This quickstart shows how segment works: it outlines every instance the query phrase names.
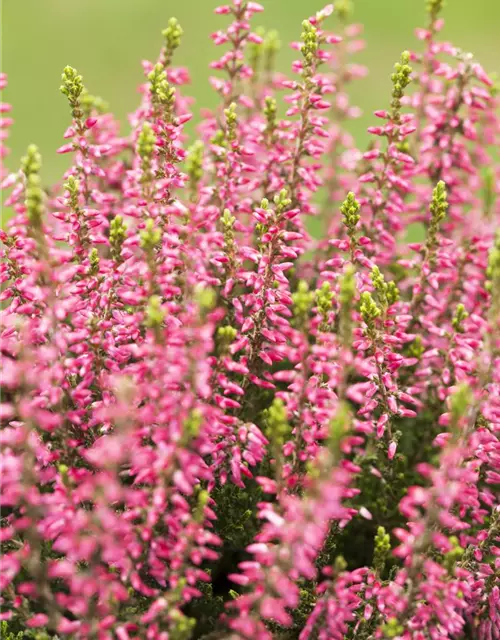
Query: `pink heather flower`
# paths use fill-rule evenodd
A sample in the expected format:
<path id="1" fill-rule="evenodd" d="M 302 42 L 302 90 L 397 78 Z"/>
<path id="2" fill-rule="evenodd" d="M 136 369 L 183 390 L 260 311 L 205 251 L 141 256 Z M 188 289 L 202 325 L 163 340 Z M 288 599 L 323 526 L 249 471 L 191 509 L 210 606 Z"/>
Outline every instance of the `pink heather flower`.
<path id="1" fill-rule="evenodd" d="M 210 37 L 220 49 L 209 80 L 221 103 L 214 111 L 203 110 L 196 143 L 190 144 L 185 127 L 192 117 L 188 70 L 171 64 L 182 30 L 170 19 L 157 61 L 144 61 L 140 100 L 125 135 L 71 66 L 64 69 L 62 89 L 70 104 L 71 122 L 61 123 L 62 147 L 72 163 L 56 187 L 42 188 L 43 169 L 37 147 L 30 146 L 19 171 L 0 175 L 11 217 L 1 233 L 2 383 L 0 446 L 3 555 L 0 576 L 4 622 L 62 637 L 167 640 L 212 624 L 230 637 L 266 640 L 287 627 L 302 640 L 348 638 L 457 639 L 470 632 L 480 640 L 499 638 L 500 326 L 500 193 L 498 96 L 480 62 L 438 38 L 443 23 L 433 3 L 426 28 L 417 30 L 418 51 L 403 54 L 393 73 L 392 94 L 374 115 L 369 149 L 358 149 L 347 124 L 361 113 L 350 101 L 350 87 L 367 73 L 354 57 L 364 46 L 361 26 L 351 24 L 345 8 L 328 5 L 305 21 L 294 45 L 293 79 L 273 70 L 277 39 L 253 27 L 253 17 L 264 9 L 256 2 L 237 0 L 214 10 L 227 21 Z M 5 158 L 10 106 L 1 104 L 0 155 Z M 426 230 L 422 242 L 408 242 L 415 222 Z M 311 237 L 310 217 L 326 232 L 322 240 Z M 336 32 L 326 31 L 337 10 Z"/>

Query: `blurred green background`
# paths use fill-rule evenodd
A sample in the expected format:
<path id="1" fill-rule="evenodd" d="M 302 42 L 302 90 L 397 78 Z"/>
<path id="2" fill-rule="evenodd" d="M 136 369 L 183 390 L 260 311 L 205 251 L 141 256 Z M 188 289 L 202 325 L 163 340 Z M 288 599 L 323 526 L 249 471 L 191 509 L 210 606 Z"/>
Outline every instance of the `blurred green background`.
<path id="1" fill-rule="evenodd" d="M 66 101 L 59 91 L 61 72 L 66 63 L 78 68 L 90 93 L 103 97 L 126 127 L 126 116 L 138 103 L 137 85 L 142 81 L 141 59 L 155 60 L 162 44 L 161 30 L 172 15 L 178 18 L 185 32 L 181 48 L 176 55 L 175 64 L 189 66 L 193 85 L 184 89 L 195 97 L 194 114 L 202 106 L 213 107 L 218 99 L 208 83 L 208 63 L 220 53 L 209 38 L 209 34 L 227 24 L 227 17 L 213 15 L 216 0 L 2 0 L 2 70 L 9 74 L 9 85 L 2 99 L 13 104 L 14 123 L 9 142 L 12 151 L 7 160 L 8 168 L 16 168 L 29 142 L 39 144 L 44 160 L 43 176 L 47 182 L 58 180 L 70 157 L 56 155 L 55 149 L 63 143 L 62 135 L 71 120 Z M 366 126 L 373 122 L 372 111 L 387 106 L 390 88 L 389 74 L 402 49 L 419 47 L 414 36 L 414 27 L 425 25 L 425 0 L 355 0 L 355 21 L 364 23 L 368 49 L 355 57 L 355 61 L 369 65 L 371 75 L 353 86 L 352 101 L 362 107 L 364 116 L 352 125 L 352 130 L 363 144 Z M 445 10 L 446 25 L 442 36 L 465 50 L 472 51 L 488 72 L 500 68 L 500 0 L 448 0 Z M 278 62 L 279 70 L 290 73 L 290 63 L 296 54 L 288 46 L 288 41 L 299 38 L 301 21 L 323 6 L 322 0 L 261 0 L 267 11 L 255 16 L 254 24 L 277 28 L 283 43 Z M 335 31 L 336 19 L 331 16 L 329 24 Z"/>

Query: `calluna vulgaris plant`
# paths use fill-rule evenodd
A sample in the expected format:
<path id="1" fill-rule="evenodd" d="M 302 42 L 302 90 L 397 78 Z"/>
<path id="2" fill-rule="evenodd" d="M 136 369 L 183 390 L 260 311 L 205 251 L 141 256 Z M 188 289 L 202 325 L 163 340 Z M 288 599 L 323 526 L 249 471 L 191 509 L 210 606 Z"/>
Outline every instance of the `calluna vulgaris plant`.
<path id="1" fill-rule="evenodd" d="M 349 83 L 366 72 L 350 59 L 362 46 L 360 25 L 351 24 L 349 1 L 340 1 L 303 22 L 292 79 L 274 71 L 278 34 L 253 29 L 251 21 L 263 6 L 248 0 L 217 8 L 230 24 L 211 37 L 225 52 L 211 67 L 219 73 L 209 81 L 220 96 L 220 109 L 203 112 L 198 140 L 186 149 L 184 126 L 190 118 L 190 100 L 183 95 L 189 72 L 171 65 L 183 32 L 175 19 L 169 21 L 157 63 L 145 62 L 141 104 L 130 118 L 131 132 L 124 138 L 102 101 L 88 93 L 76 69 L 64 68 L 61 90 L 69 102 L 71 122 L 59 153 L 72 153 L 73 163 L 59 186 L 44 189 L 38 148 L 30 145 L 19 171 L 2 177 L 14 215 L 2 235 L 3 251 L 2 548 L 2 630 L 6 638 L 145 639 L 231 638 L 236 639 L 499 639 L 500 627 L 500 236 L 494 234 L 500 220 L 497 96 L 493 83 L 474 57 L 439 39 L 441 0 L 427 1 L 428 26 L 417 30 L 418 51 L 402 53 L 392 75 L 385 109 L 376 112 L 369 150 L 360 153 L 344 124 L 359 113 L 348 101 Z M 422 243 L 408 243 L 408 232 L 417 223 L 426 228 Z M 319 241 L 308 234 L 310 215 L 325 228 Z"/>

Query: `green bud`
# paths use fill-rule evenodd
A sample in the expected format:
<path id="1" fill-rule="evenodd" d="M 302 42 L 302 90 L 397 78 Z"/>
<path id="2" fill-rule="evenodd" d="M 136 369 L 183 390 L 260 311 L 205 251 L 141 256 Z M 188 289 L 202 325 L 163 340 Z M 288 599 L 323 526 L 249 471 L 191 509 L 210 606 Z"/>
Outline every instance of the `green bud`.
<path id="1" fill-rule="evenodd" d="M 495 174 L 494 170 L 490 167 L 488 167 L 485 172 L 484 176 L 483 185 L 483 204 L 484 212 L 485 216 L 489 218 L 491 214 L 494 209 L 496 198 L 496 181 Z"/>
<path id="2" fill-rule="evenodd" d="M 329 328 L 329 317 L 330 313 L 333 308 L 333 303 L 334 295 L 329 284 L 326 280 L 322 285 L 321 288 L 316 291 L 316 302 L 318 311 L 322 318 L 322 322 L 320 326 L 320 331 L 327 331 Z"/>
<path id="3" fill-rule="evenodd" d="M 277 114 L 277 103 L 275 98 L 268 96 L 265 99 L 264 114 L 267 122 L 265 132 L 266 136 L 267 134 L 268 139 L 272 140 L 276 128 Z"/>
<path id="4" fill-rule="evenodd" d="M 384 311 L 391 305 L 395 303 L 399 298 L 399 291 L 394 281 L 386 282 L 384 277 L 377 266 L 374 266 L 371 273 L 371 277 L 372 283 L 377 294 L 378 301 Z"/>
<path id="5" fill-rule="evenodd" d="M 309 290 L 308 282 L 302 280 L 298 282 L 297 291 L 292 294 L 294 316 L 297 318 L 299 325 L 303 325 L 307 319 L 310 310 L 314 301 L 315 294 Z"/>
<path id="6" fill-rule="evenodd" d="M 199 434 L 201 426 L 203 422 L 203 417 L 201 411 L 196 408 L 191 411 L 189 415 L 186 419 L 183 424 L 183 439 L 185 442 L 189 442 L 197 438 Z"/>
<path id="7" fill-rule="evenodd" d="M 238 119 L 236 111 L 236 103 L 232 102 L 224 111 L 226 122 L 226 128 L 225 137 L 228 142 L 232 142 L 236 140 L 237 136 L 237 131 Z"/>
<path id="8" fill-rule="evenodd" d="M 40 231 L 42 227 L 45 195 L 41 185 L 41 180 L 39 176 L 39 172 L 41 168 L 41 156 L 36 145 L 30 145 L 27 150 L 27 154 L 21 160 L 21 170 L 25 177 L 25 197 L 26 213 L 33 230 Z"/>
<path id="9" fill-rule="evenodd" d="M 137 150 L 139 155 L 143 161 L 147 159 L 150 163 L 154 150 L 156 141 L 156 137 L 151 126 L 148 122 L 144 122 L 144 123 L 138 137 L 137 142 Z"/>
<path id="10" fill-rule="evenodd" d="M 168 614 L 173 623 L 168 633 L 169 640 L 189 640 L 192 636 L 196 623 L 196 619 L 185 616 L 179 609 L 174 609 Z"/>
<path id="11" fill-rule="evenodd" d="M 281 47 L 281 43 L 279 39 L 279 33 L 275 30 L 271 30 L 266 33 L 264 40 L 263 46 L 265 59 L 264 62 L 264 68 L 267 73 L 271 73 L 273 69 L 276 55 Z"/>
<path id="12" fill-rule="evenodd" d="M 229 209 L 225 208 L 223 214 L 221 217 L 221 221 L 223 226 L 225 230 L 232 230 L 236 219 L 231 213 Z"/>
<path id="13" fill-rule="evenodd" d="M 282 189 L 279 193 L 275 195 L 273 200 L 276 207 L 276 213 L 279 215 L 285 211 L 291 204 L 292 200 L 288 197 L 288 193 L 286 189 Z"/>
<path id="14" fill-rule="evenodd" d="M 37 174 L 40 172 L 42 164 L 41 156 L 37 146 L 33 144 L 28 146 L 26 156 L 21 158 L 21 170 L 26 177 L 32 174 Z"/>
<path id="15" fill-rule="evenodd" d="M 381 311 L 373 299 L 371 293 L 367 292 L 363 292 L 361 295 L 361 299 L 360 312 L 364 321 L 369 327 L 374 325 L 374 321 L 381 315 Z"/>
<path id="16" fill-rule="evenodd" d="M 178 21 L 174 16 L 168 20 L 168 26 L 161 32 L 165 40 L 165 51 L 163 64 L 167 68 L 171 63 L 174 51 L 180 46 L 183 31 Z"/>
<path id="17" fill-rule="evenodd" d="M 357 201 L 353 192 L 349 192 L 346 198 L 342 204 L 340 210 L 344 218 L 343 223 L 347 228 L 349 237 L 354 238 L 355 228 L 360 219 L 359 210 L 360 212 L 360 203 Z"/>
<path id="18" fill-rule="evenodd" d="M 431 220 L 430 221 L 426 243 L 426 247 L 429 264 L 433 269 L 436 260 L 435 256 L 438 245 L 438 234 L 441 223 L 446 216 L 448 207 L 446 186 L 443 181 L 439 181 L 433 191 L 430 207 Z"/>
<path id="19" fill-rule="evenodd" d="M 337 575 L 341 574 L 343 572 L 347 569 L 348 565 L 346 561 L 343 556 L 339 555 L 340 556 L 336 556 L 333 565 L 334 574 Z"/>
<path id="20" fill-rule="evenodd" d="M 455 566 L 461 559 L 465 552 L 465 548 L 461 547 L 458 538 L 455 536 L 450 536 L 449 541 L 452 545 L 452 549 L 444 554 L 444 565 L 450 574 L 453 572 Z"/>
<path id="21" fill-rule="evenodd" d="M 456 427 L 461 419 L 466 415 L 468 409 L 472 403 L 473 397 L 470 387 L 465 382 L 458 387 L 456 392 L 451 396 L 450 401 L 451 419 L 452 425 Z"/>
<path id="22" fill-rule="evenodd" d="M 391 552 L 391 548 L 390 535 L 386 533 L 385 528 L 379 525 L 375 538 L 373 566 L 378 575 L 382 575 L 387 561 Z"/>
<path id="23" fill-rule="evenodd" d="M 84 90 L 83 79 L 73 67 L 67 65 L 64 69 L 62 76 L 62 83 L 60 90 L 67 98 L 72 111 L 72 117 L 79 121 L 83 116 L 83 112 L 81 108 L 80 98 Z"/>
<path id="24" fill-rule="evenodd" d="M 348 404 L 344 402 L 341 402 L 338 407 L 334 417 L 331 421 L 329 427 L 329 438 L 328 440 L 329 448 L 336 460 L 340 457 L 340 447 L 342 440 L 350 430 L 352 420 L 352 416 Z"/>
<path id="25" fill-rule="evenodd" d="M 200 284 L 195 289 L 195 299 L 202 313 L 206 313 L 210 311 L 215 307 L 216 303 L 217 296 L 215 290 L 210 287 L 206 287 Z"/>
<path id="26" fill-rule="evenodd" d="M 399 121 L 401 105 L 401 98 L 403 97 L 406 87 L 410 84 L 412 69 L 410 65 L 409 66 L 410 55 L 408 51 L 404 51 L 401 55 L 400 62 L 394 65 L 394 71 L 391 77 L 393 87 L 392 91 L 391 112 L 392 119 L 397 122 Z"/>
<path id="27" fill-rule="evenodd" d="M 414 357 L 420 359 L 425 351 L 425 347 L 422 340 L 421 336 L 417 335 L 413 341 L 410 344 L 408 348 L 408 357 Z"/>
<path id="28" fill-rule="evenodd" d="M 110 244 L 110 252 L 112 257 L 115 262 L 120 263 L 121 261 L 121 252 L 123 243 L 126 237 L 126 231 L 127 227 L 123 220 L 122 216 L 116 215 L 114 219 L 111 221 L 109 238 Z"/>
<path id="29" fill-rule="evenodd" d="M 431 217 L 432 221 L 437 225 L 445 218 L 448 207 L 446 186 L 443 181 L 439 181 L 433 191 L 432 199 L 430 207 Z"/>
<path id="30" fill-rule="evenodd" d="M 384 637 L 390 639 L 395 638 L 403 633 L 404 629 L 402 625 L 398 622 L 397 618 L 390 618 L 387 623 L 383 625 L 381 629 Z"/>
<path id="31" fill-rule="evenodd" d="M 351 344 L 352 330 L 352 310 L 356 293 L 355 269 L 351 264 L 346 270 L 340 280 L 339 300 L 341 308 L 340 309 L 339 334 L 342 344 L 347 347 Z"/>
<path id="32" fill-rule="evenodd" d="M 218 350 L 221 355 L 227 352 L 230 345 L 235 339 L 237 335 L 237 329 L 229 325 L 218 327 L 216 336 L 217 340 Z"/>
<path id="33" fill-rule="evenodd" d="M 426 9 L 429 15 L 432 24 L 436 21 L 444 6 L 444 0 L 426 0 Z"/>
<path id="34" fill-rule="evenodd" d="M 155 249 L 160 245 L 162 235 L 161 230 L 155 227 L 155 223 L 152 218 L 147 219 L 145 229 L 140 232 L 140 240 L 141 246 L 146 253 L 152 254 Z"/>
<path id="35" fill-rule="evenodd" d="M 316 56 L 319 44 L 317 30 L 307 19 L 302 24 L 303 30 L 301 34 L 301 39 L 302 43 L 301 47 L 301 51 L 303 58 L 303 70 L 302 75 L 307 81 L 314 74 L 316 63 Z"/>
<path id="36" fill-rule="evenodd" d="M 249 65 L 253 71 L 252 81 L 257 80 L 261 60 L 264 52 L 264 42 L 261 43 L 251 42 L 246 46 L 248 46 L 249 56 Z M 255 29 L 255 33 L 264 41 L 266 33 L 265 28 L 260 26 Z"/>
<path id="37" fill-rule="evenodd" d="M 203 176 L 203 164 L 204 146 L 201 141 L 197 141 L 189 147 L 186 159 L 186 172 L 189 177 L 189 182 L 192 195 L 192 199 L 196 197 L 198 184 Z"/>
<path id="38" fill-rule="evenodd" d="M 80 106 L 82 110 L 84 119 L 90 117 L 94 113 L 103 114 L 109 111 L 109 105 L 101 97 L 92 95 L 91 96 L 85 88 L 80 96 Z"/>
<path id="39" fill-rule="evenodd" d="M 279 455 L 286 438 L 290 435 L 290 427 L 288 420 L 285 404 L 281 398 L 274 398 L 273 402 L 269 408 L 264 411 L 264 418 L 266 425 L 266 432 L 272 446 L 274 455 Z"/>
<path id="40" fill-rule="evenodd" d="M 463 323 L 465 319 L 470 315 L 465 309 L 464 305 L 462 303 L 458 303 L 455 314 L 452 320 L 452 325 L 457 333 L 463 333 L 464 329 L 463 328 Z"/>
<path id="41" fill-rule="evenodd" d="M 158 108 L 162 107 L 165 111 L 165 114 L 168 121 L 172 121 L 174 116 L 175 94 L 175 89 L 168 83 L 165 70 L 161 63 L 157 63 L 153 69 L 148 75 L 148 79 L 150 83 L 150 92 L 153 105 Z"/>
<path id="42" fill-rule="evenodd" d="M 99 269 L 100 261 L 98 252 L 96 248 L 92 248 L 92 249 L 89 255 L 90 268 L 89 271 L 90 275 L 94 276 L 98 274 L 99 273 Z"/>
<path id="43" fill-rule="evenodd" d="M 147 327 L 155 329 L 162 327 L 165 317 L 165 312 L 162 307 L 162 301 L 160 297 L 156 295 L 154 295 L 149 298 L 148 304 L 146 310 L 146 318 L 145 323 Z"/>
<path id="44" fill-rule="evenodd" d="M 352 0 L 338 0 L 335 4 L 335 11 L 340 20 L 345 23 L 349 20 L 352 15 L 354 8 Z"/>
<path id="45" fill-rule="evenodd" d="M 64 185 L 65 190 L 68 192 L 68 203 L 71 209 L 75 212 L 79 207 L 79 202 L 78 204 L 80 183 L 75 177 L 76 176 L 70 175 Z"/>
<path id="46" fill-rule="evenodd" d="M 197 497 L 197 504 L 194 511 L 194 520 L 198 522 L 202 523 L 205 518 L 205 508 L 208 504 L 210 497 L 208 491 L 204 490 L 199 490 Z"/>
<path id="47" fill-rule="evenodd" d="M 400 295 L 398 287 L 394 281 L 389 281 L 387 284 L 386 295 L 387 303 L 389 306 L 395 303 L 399 299 Z"/>

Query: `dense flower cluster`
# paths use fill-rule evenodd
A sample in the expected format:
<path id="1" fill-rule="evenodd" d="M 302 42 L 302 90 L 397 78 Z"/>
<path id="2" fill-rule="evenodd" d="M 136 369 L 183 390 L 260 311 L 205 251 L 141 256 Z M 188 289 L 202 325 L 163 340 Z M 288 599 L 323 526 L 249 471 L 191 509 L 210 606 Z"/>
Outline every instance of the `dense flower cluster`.
<path id="1" fill-rule="evenodd" d="M 40 152 L 30 145 L 18 172 L 1 175 L 13 215 L 1 237 L 3 243 L 1 457 L 2 629 L 6 637 L 179 640 L 191 638 L 337 640 L 500 639 L 500 235 L 500 186 L 498 97 L 492 81 L 474 57 L 439 39 L 441 0 L 427 1 L 428 27 L 417 30 L 417 50 L 402 53 L 391 77 L 386 108 L 375 113 L 369 150 L 361 153 L 343 125 L 360 112 L 348 99 L 349 82 L 366 74 L 351 58 L 363 47 L 360 25 L 350 24 L 350 2 L 339 0 L 303 22 L 292 79 L 274 71 L 278 34 L 252 28 L 252 18 L 264 8 L 251 0 L 236 0 L 215 10 L 229 22 L 211 38 L 222 50 L 210 82 L 220 96 L 220 109 L 202 114 L 198 140 L 189 147 L 184 127 L 191 117 L 187 70 L 171 65 L 183 32 L 175 18 L 169 21 L 157 63 L 145 62 L 141 104 L 130 117 L 130 132 L 125 137 L 101 100 L 89 94 L 75 68 L 64 68 L 61 90 L 69 104 L 72 119 L 59 152 L 74 158 L 60 185 L 43 187 Z M 1 130 L 2 155 L 10 119 L 4 117 Z M 309 220 L 325 231 L 316 240 Z"/>

